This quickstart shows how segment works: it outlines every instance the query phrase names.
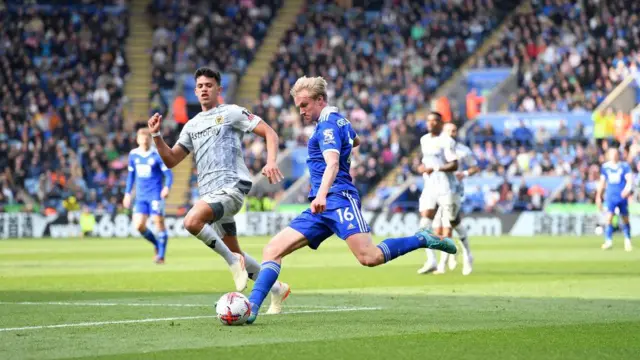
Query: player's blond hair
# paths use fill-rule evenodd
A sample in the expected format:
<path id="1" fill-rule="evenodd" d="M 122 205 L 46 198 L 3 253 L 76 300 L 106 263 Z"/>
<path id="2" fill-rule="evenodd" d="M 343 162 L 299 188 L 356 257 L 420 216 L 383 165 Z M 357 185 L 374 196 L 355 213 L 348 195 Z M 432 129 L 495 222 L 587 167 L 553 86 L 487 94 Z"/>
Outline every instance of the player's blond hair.
<path id="1" fill-rule="evenodd" d="M 299 92 L 303 90 L 307 90 L 311 98 L 315 100 L 321 96 L 327 101 L 327 81 L 323 78 L 319 76 L 317 77 L 308 77 L 304 76 L 298 79 L 290 91 L 291 97 L 296 97 Z"/>

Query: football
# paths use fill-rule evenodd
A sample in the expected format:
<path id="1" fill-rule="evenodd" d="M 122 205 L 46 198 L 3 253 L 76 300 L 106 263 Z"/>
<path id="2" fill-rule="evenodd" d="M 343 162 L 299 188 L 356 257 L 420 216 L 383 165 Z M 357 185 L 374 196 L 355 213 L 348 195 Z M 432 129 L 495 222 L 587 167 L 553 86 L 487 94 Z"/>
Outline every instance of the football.
<path id="1" fill-rule="evenodd" d="M 250 305 L 249 301 L 242 293 L 236 292 L 231 292 L 223 295 L 216 303 L 216 309 L 217 317 L 223 325 L 242 325 L 246 322 L 250 315 Z"/>

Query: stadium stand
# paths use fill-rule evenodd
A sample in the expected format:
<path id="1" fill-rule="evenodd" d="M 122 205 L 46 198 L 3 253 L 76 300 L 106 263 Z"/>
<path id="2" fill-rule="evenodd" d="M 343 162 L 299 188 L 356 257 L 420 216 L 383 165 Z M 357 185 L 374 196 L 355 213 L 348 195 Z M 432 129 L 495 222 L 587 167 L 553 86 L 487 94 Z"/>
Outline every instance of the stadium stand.
<path id="1" fill-rule="evenodd" d="M 514 67 L 518 69 L 519 91 L 510 98 L 509 110 L 526 112 L 539 111 L 551 111 L 572 112 L 591 111 L 629 74 L 638 72 L 640 64 L 640 34 L 637 30 L 640 25 L 640 3 L 633 0 L 619 0 L 575 2 L 567 0 L 549 1 L 532 1 L 532 11 L 513 18 L 497 44 L 489 51 L 487 57 L 478 59 L 476 68 Z"/>
<path id="2" fill-rule="evenodd" d="M 149 4 L 148 9 L 153 27 L 152 72 L 153 84 L 158 87 L 158 97 L 149 112 L 160 109 L 165 115 L 174 96 L 174 89 L 176 97 L 182 95 L 188 105 L 192 105 L 190 117 L 199 111 L 199 105 L 193 91 L 195 83 L 192 77 L 195 68 L 202 66 L 208 66 L 223 73 L 223 88 L 227 88 L 232 74 L 239 76 L 243 74 L 264 37 L 275 13 L 281 4 L 281 0 L 260 0 L 196 2 L 154 0 Z M 223 93 L 223 99 L 228 94 Z"/>
<path id="3" fill-rule="evenodd" d="M 0 42 L 0 164 L 1 179 L 0 211 L 9 211 L 35 207 L 46 213 L 77 209 L 81 202 L 96 212 L 115 212 L 124 186 L 126 155 L 133 139 L 121 132 L 123 121 L 123 86 L 129 71 L 123 45 L 128 34 L 127 8 L 118 1 L 104 1 L 88 5 L 81 1 L 45 2 L 26 1 L 22 3 L 12 2 L 0 11 L 0 21 L 3 32 Z"/>
<path id="4" fill-rule="evenodd" d="M 343 8 L 330 1 L 313 3 L 299 16 L 296 25 L 285 37 L 272 63 L 272 70 L 262 78 L 259 97 L 252 110 L 269 122 L 281 135 L 282 147 L 294 149 L 292 174 L 288 180 L 287 185 L 304 172 L 303 166 L 306 149 L 300 147 L 313 131 L 313 124 L 301 123 L 288 92 L 296 79 L 303 74 L 311 76 L 323 75 L 330 83 L 329 100 L 345 112 L 361 136 L 367 138 L 355 156 L 352 171 L 361 193 L 366 193 L 381 179 L 382 175 L 401 161 L 416 145 L 420 135 L 426 129 L 416 113 L 419 107 L 428 102 L 434 92 L 477 47 L 516 3 L 509 1 L 467 1 L 458 3 L 433 1 L 415 2 L 392 2 L 380 9 Z M 252 140 L 252 147 L 257 150 L 248 156 L 254 163 L 252 167 L 258 170 L 264 162 L 263 152 L 256 151 L 263 147 Z"/>
<path id="5" fill-rule="evenodd" d="M 500 196 L 499 202 L 518 205 L 530 200 L 517 177 L 524 176 L 530 183 L 525 187 L 529 192 L 533 185 L 540 185 L 542 200 L 565 202 L 593 202 L 596 183 L 599 178 L 599 166 L 604 160 L 604 151 L 611 146 L 621 146 L 623 156 L 637 172 L 637 128 L 640 124 L 633 114 L 615 108 L 603 101 L 629 75 L 637 75 L 640 58 L 637 48 L 640 38 L 637 31 L 639 2 L 621 0 L 580 2 L 536 0 L 530 2 L 530 11 L 521 12 L 510 19 L 505 30 L 499 33 L 499 39 L 489 49 L 484 57 L 477 57 L 472 67 L 486 83 L 475 88 L 474 79 L 467 79 L 468 90 L 466 115 L 471 119 L 476 117 L 476 101 L 482 102 L 484 96 L 492 91 L 491 77 L 504 79 L 515 68 L 517 85 L 505 107 L 510 113 L 480 116 L 481 120 L 468 127 L 464 141 L 472 147 L 487 178 L 469 184 L 465 210 L 480 209 L 486 211 L 501 210 L 491 205 L 503 186 L 511 189 L 513 201 L 503 201 L 510 196 Z M 405 164 L 400 183 L 413 177 L 419 158 Z M 402 195 L 394 204 L 399 209 L 415 206 L 411 196 Z M 509 184 L 505 186 L 493 183 L 494 176 Z M 380 196 L 389 196 L 390 189 L 383 189 Z M 481 74 L 486 69 L 495 72 Z"/>

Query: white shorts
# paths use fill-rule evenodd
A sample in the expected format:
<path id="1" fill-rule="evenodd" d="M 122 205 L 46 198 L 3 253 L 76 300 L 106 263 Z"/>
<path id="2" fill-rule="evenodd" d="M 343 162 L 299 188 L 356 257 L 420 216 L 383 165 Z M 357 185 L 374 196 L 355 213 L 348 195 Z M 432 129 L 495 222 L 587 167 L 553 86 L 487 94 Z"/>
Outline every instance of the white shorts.
<path id="1" fill-rule="evenodd" d="M 236 188 L 223 188 L 201 196 L 201 200 L 205 201 L 212 209 L 216 218 L 215 222 L 222 224 L 234 223 L 234 215 L 240 211 L 243 205 L 245 194 L 240 190 Z"/>
<path id="2" fill-rule="evenodd" d="M 451 204 L 460 204 L 455 201 L 459 197 L 453 193 L 439 194 L 431 189 L 425 188 L 422 193 L 419 199 L 419 212 L 436 209 L 436 207 L 440 207 L 445 206 Z"/>
<path id="3" fill-rule="evenodd" d="M 438 209 L 432 223 L 432 228 L 439 228 L 443 227 L 448 228 L 452 228 L 451 224 L 457 217 L 459 213 L 461 206 L 461 200 L 459 196 L 454 196 L 453 201 L 445 204 L 439 204 Z"/>

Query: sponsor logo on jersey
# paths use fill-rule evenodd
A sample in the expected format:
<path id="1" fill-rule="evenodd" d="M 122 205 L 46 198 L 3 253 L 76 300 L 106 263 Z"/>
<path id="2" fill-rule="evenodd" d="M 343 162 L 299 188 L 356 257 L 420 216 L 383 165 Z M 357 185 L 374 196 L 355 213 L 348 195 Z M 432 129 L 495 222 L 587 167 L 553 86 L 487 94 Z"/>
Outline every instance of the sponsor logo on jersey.
<path id="1" fill-rule="evenodd" d="M 220 128 L 209 127 L 209 128 L 199 132 L 191 133 L 189 134 L 192 140 L 196 140 L 207 137 L 213 136 L 217 136 L 220 132 Z"/>

